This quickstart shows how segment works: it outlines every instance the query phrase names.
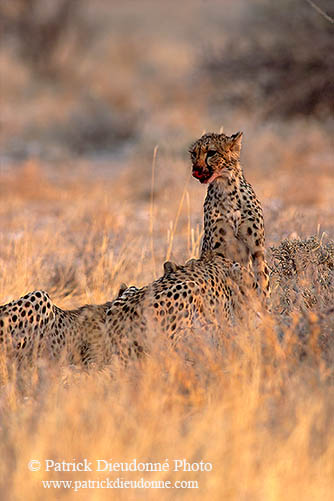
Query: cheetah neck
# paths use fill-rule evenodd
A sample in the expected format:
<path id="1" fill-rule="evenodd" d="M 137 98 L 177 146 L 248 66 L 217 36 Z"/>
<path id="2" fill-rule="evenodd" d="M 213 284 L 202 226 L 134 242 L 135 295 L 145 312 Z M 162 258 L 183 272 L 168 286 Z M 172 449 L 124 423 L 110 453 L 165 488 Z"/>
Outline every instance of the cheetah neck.
<path id="1" fill-rule="evenodd" d="M 225 193 L 228 197 L 228 195 L 237 188 L 237 190 L 242 183 L 244 179 L 242 169 L 238 163 L 238 168 L 232 171 L 228 172 L 228 174 L 223 177 L 219 177 L 212 182 L 208 188 L 208 190 L 214 188 L 217 193 L 219 193 L 218 197 L 222 197 Z"/>
<path id="2" fill-rule="evenodd" d="M 214 209 L 223 212 L 237 205 L 240 197 L 240 188 L 246 183 L 241 170 L 236 173 L 234 173 L 225 178 L 220 177 L 213 181 L 208 187 L 205 203 L 207 208 L 210 210 Z"/>

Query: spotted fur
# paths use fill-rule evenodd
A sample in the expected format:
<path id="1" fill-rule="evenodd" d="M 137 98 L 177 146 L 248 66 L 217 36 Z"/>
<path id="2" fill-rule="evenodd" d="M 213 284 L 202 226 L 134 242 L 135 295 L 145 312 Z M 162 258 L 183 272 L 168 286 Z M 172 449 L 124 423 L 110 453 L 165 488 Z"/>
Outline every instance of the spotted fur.
<path id="1" fill-rule="evenodd" d="M 130 358 L 137 357 L 146 352 L 150 337 L 156 332 L 162 332 L 175 343 L 181 336 L 191 333 L 193 328 L 230 321 L 240 314 L 242 304 L 247 293 L 247 283 L 250 289 L 253 278 L 249 272 L 239 264 L 226 259 L 217 253 L 206 252 L 197 260 L 193 259 L 183 266 L 173 266 L 159 279 L 140 289 L 133 287 L 125 289 L 121 288 L 120 293 L 114 301 L 99 305 L 86 305 L 74 310 L 63 310 L 52 303 L 47 293 L 43 291 L 32 292 L 17 300 L 0 307 L 0 341 L 17 359 L 45 355 L 53 360 L 64 357 L 73 362 L 99 362 L 108 363 L 116 356 L 125 362 Z"/>
<path id="2" fill-rule="evenodd" d="M 247 269 L 240 265 L 224 258 L 218 253 L 209 252 L 203 253 L 200 259 L 191 261 L 183 266 L 176 266 L 157 280 L 137 291 L 130 297 L 125 298 L 121 297 L 116 299 L 106 311 L 106 331 L 110 341 L 109 346 L 112 351 L 109 356 L 116 355 L 124 359 L 146 352 L 152 336 L 157 332 L 163 332 L 172 342 L 177 342 L 179 338 L 190 334 L 195 327 L 207 327 L 211 324 L 221 325 L 222 322 L 232 322 L 235 316 L 240 315 L 247 291 L 251 289 L 254 279 Z"/>
<path id="3" fill-rule="evenodd" d="M 264 258 L 264 235 L 262 209 L 251 187 L 244 178 L 239 162 L 241 133 L 230 137 L 220 134 L 207 134 L 194 143 L 190 150 L 193 164 L 193 173 L 200 181 L 209 185 L 204 207 L 204 234 L 200 259 L 192 259 L 183 266 L 167 261 L 164 265 L 164 273 L 161 278 L 140 289 L 122 284 L 115 300 L 101 305 L 86 305 L 74 310 L 62 310 L 52 303 L 46 292 L 36 291 L 6 305 L 0 307 L 0 342 L 19 359 L 24 357 L 43 354 L 56 359 L 65 356 L 70 360 L 86 362 L 110 361 L 115 355 L 123 360 L 139 356 L 147 350 L 150 336 L 161 330 L 175 343 L 180 336 L 188 335 L 196 327 L 234 320 L 243 311 L 245 297 L 254 284 L 254 277 L 249 263 L 253 262 L 258 285 L 265 294 L 269 293 L 268 271 Z"/>
<path id="4" fill-rule="evenodd" d="M 208 184 L 207 194 L 204 205 L 204 234 L 201 251 L 203 253 L 209 250 L 213 250 L 219 252 L 227 258 L 237 262 L 250 269 L 254 269 L 256 280 L 256 286 L 267 301 L 270 294 L 269 271 L 265 258 L 265 239 L 263 215 L 262 207 L 252 187 L 245 179 L 240 162 L 240 156 L 242 133 L 238 132 L 230 137 L 224 134 L 206 133 L 191 146 L 190 151 L 193 174 L 201 183 Z"/>

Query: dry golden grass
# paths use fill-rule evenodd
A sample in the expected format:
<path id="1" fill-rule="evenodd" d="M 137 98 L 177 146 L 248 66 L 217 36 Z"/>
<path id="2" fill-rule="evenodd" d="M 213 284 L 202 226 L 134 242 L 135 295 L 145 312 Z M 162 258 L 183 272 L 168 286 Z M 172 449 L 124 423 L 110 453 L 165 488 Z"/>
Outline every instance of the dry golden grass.
<path id="1" fill-rule="evenodd" d="M 173 351 L 163 339 L 157 339 L 150 357 L 125 369 L 114 366 L 100 371 L 48 365 L 42 362 L 20 371 L 2 357 L 1 368 L 0 434 L 2 499 L 26 500 L 51 499 L 232 499 L 259 500 L 330 499 L 333 489 L 333 405 L 332 352 L 325 356 L 317 340 L 333 323 L 324 324 L 324 313 L 329 304 L 303 309 L 297 301 L 288 320 L 279 324 L 277 317 L 249 318 L 244 326 L 227 329 L 223 324 L 219 333 L 204 332 L 180 345 L 178 352 Z M 161 274 L 163 258 L 170 255 L 182 262 L 198 252 L 204 188 L 189 178 L 188 165 L 157 153 L 153 190 L 150 196 L 151 161 L 143 159 L 140 174 L 137 165 L 127 165 L 111 179 L 97 169 L 94 178 L 84 165 L 68 164 L 58 175 L 36 159 L 15 167 L 1 176 L 1 264 L 0 291 L 2 303 L 36 288 L 48 289 L 56 305 L 68 308 L 83 304 L 104 302 L 114 297 L 121 281 L 142 285 L 154 278 L 154 259 L 157 275 Z M 162 462 L 168 459 L 172 470 L 174 459 L 186 459 L 190 464 L 202 460 L 213 464 L 212 472 L 161 472 L 155 473 L 61 472 L 29 471 L 27 466 L 30 459 L 69 461 L 103 459 L 124 462 L 132 460 Z M 43 488 L 41 480 L 100 480 L 120 477 L 126 480 L 197 480 L 199 489 L 87 489 Z M 267 183 L 254 168 L 253 181 L 264 202 L 269 226 L 269 243 L 279 240 L 295 227 L 295 215 L 287 215 L 288 209 L 298 210 L 298 205 L 291 207 L 288 193 L 280 213 L 270 205 L 276 187 Z M 325 206 L 319 214 L 312 204 L 308 208 L 313 215 L 301 232 L 312 233 L 317 222 L 331 231 L 331 223 Z M 301 274 L 300 279 L 312 282 L 312 278 Z M 277 334 L 284 332 L 284 340 L 279 342 Z M 297 336 L 306 329 L 306 339 Z M 290 183 L 294 180 L 294 171 L 290 171 Z M 270 231 L 272 220 L 278 229 Z"/>
<path id="2" fill-rule="evenodd" d="M 25 374 L 24 390 L 19 391 L 14 379 L 3 387 L 1 452 L 3 457 L 2 470 L 4 486 L 3 499 L 58 499 L 75 496 L 64 489 L 42 489 L 41 480 L 77 480 L 117 478 L 118 473 L 49 473 L 28 471 L 27 466 L 30 459 L 61 461 L 86 458 L 90 461 L 102 459 L 124 462 L 134 459 L 157 462 L 185 458 L 190 462 L 207 461 L 213 464 L 212 472 L 125 473 L 120 474 L 123 479 L 172 480 L 198 480 L 199 489 L 185 489 L 176 493 L 165 490 L 126 491 L 80 490 L 79 499 L 161 499 L 183 498 L 188 499 L 295 499 L 299 495 L 303 499 L 329 499 L 333 486 L 333 441 L 330 419 L 332 414 L 333 390 L 328 386 L 325 366 L 301 366 L 289 353 L 285 353 L 273 338 L 266 342 L 269 351 L 264 357 L 262 353 L 263 340 L 269 333 L 265 331 L 258 335 L 239 334 L 237 350 L 227 346 L 222 354 L 200 344 L 193 349 L 194 366 L 186 365 L 182 359 L 168 350 L 154 356 L 141 365 L 125 372 L 77 373 L 65 368 L 61 371 L 41 367 Z"/>
<path id="3" fill-rule="evenodd" d="M 205 131 L 218 131 L 222 124 L 227 135 L 242 129 L 246 135 L 241 157 L 245 173 L 263 204 L 268 247 L 277 246 L 284 239 L 302 239 L 316 234 L 324 244 L 334 238 L 332 124 L 296 117 L 288 122 L 262 121 L 263 106 L 248 115 L 224 97 L 221 104 L 213 105 L 213 87 L 203 69 L 203 56 L 227 46 L 232 32 L 242 44 L 250 44 L 242 8 L 251 2 L 223 0 L 171 2 L 123 2 L 98 0 L 80 2 L 79 14 L 61 36 L 53 76 L 45 79 L 15 53 L 15 38 L 9 37 L 0 49 L 1 84 L 0 231 L 0 305 L 35 289 L 46 289 L 59 307 L 72 308 L 88 303 L 102 303 L 115 297 L 121 282 L 143 286 L 161 274 L 163 261 L 170 258 L 181 263 L 199 254 L 204 188 L 191 178 L 185 154 L 188 145 Z M 253 318 L 251 312 L 243 325 L 228 329 L 223 323 L 219 332 L 200 332 L 180 345 L 176 353 L 162 336 L 155 335 L 151 356 L 123 370 L 115 364 L 100 370 L 39 363 L 18 371 L 2 352 L 0 358 L 0 499 L 12 501 L 52 499 L 113 500 L 164 499 L 265 501 L 332 500 L 334 489 L 334 420 L 333 369 L 334 358 L 333 261 L 315 262 L 318 254 L 296 254 L 297 274 L 285 275 L 272 252 L 268 253 L 273 272 L 273 314 Z M 161 462 L 185 458 L 190 464 L 202 460 L 213 464 L 212 472 L 102 473 L 28 471 L 29 460 L 79 461 L 83 459 L 94 460 Z M 125 479 L 198 480 L 198 489 L 87 489 L 43 488 L 41 480 L 99 480 L 119 477 Z M 288 28 L 273 17 L 284 39 Z M 152 176 L 152 158 L 155 145 L 159 146 Z M 219 95 L 226 79 L 217 80 Z M 48 8 L 54 3 L 39 1 Z M 77 28 L 82 36 L 76 41 Z"/>

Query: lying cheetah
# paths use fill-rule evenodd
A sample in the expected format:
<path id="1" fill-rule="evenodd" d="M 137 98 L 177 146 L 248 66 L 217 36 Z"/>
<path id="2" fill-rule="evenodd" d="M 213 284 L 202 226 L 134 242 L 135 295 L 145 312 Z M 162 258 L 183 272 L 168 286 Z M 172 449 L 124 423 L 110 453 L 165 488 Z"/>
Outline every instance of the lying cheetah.
<path id="1" fill-rule="evenodd" d="M 265 259 L 264 248 L 265 238 L 262 207 L 253 190 L 252 186 L 246 181 L 239 160 L 243 133 L 239 132 L 230 136 L 224 134 L 206 133 L 191 146 L 190 152 L 194 177 L 198 179 L 201 183 L 209 185 L 204 205 L 204 234 L 201 253 L 211 250 L 222 253 L 224 257 L 238 262 L 247 267 L 253 266 L 256 279 L 256 286 L 267 301 L 270 294 L 269 271 Z"/>
<path id="2" fill-rule="evenodd" d="M 191 261 L 182 266 L 171 263 L 171 269 L 159 279 L 139 290 L 130 297 L 119 297 L 111 304 L 106 313 L 106 330 L 110 340 L 110 346 L 117 355 L 125 358 L 138 353 L 138 344 L 142 338 L 144 344 L 141 348 L 145 351 L 145 338 L 157 329 L 167 334 L 168 338 L 176 342 L 181 336 L 185 336 L 195 327 L 206 327 L 210 324 L 220 325 L 222 321 L 227 322 L 232 321 L 235 316 L 240 316 L 248 291 L 252 289 L 254 282 L 254 277 L 248 270 L 239 264 L 226 259 L 218 253 L 208 251 L 202 254 L 201 259 Z"/>
<path id="3" fill-rule="evenodd" d="M 23 357 L 30 358 L 34 355 L 39 357 L 44 351 L 52 358 L 59 358 L 66 345 L 68 353 L 73 351 L 74 340 L 80 330 L 97 332 L 105 322 L 105 315 L 106 311 L 112 303 L 108 302 L 101 305 L 86 305 L 74 310 L 63 310 L 53 304 L 47 292 L 41 290 L 29 293 L 18 299 L 4 305 L 0 305 L 0 345 L 5 346 L 7 353 L 13 354 L 19 360 Z M 116 299 L 121 298 L 125 300 L 140 289 L 133 286 L 129 287 L 123 282 L 119 289 Z M 175 264 L 167 262 L 164 268 L 165 275 L 176 268 Z M 83 362 L 85 357 L 83 344 L 79 351 Z M 94 345 L 98 348 L 97 343 Z"/>
<path id="4" fill-rule="evenodd" d="M 92 332 L 98 332 L 105 321 L 106 311 L 112 303 L 108 302 L 102 305 L 86 305 L 77 309 L 65 311 L 53 304 L 47 292 L 43 291 L 34 291 L 20 298 L 0 307 L 0 344 L 4 347 L 8 354 L 13 356 L 20 361 L 24 359 L 30 359 L 34 356 L 38 357 L 44 355 L 56 359 L 60 357 L 66 347 L 68 353 L 75 354 L 76 338 L 82 332 L 88 330 Z M 78 354 L 84 362 L 85 356 L 85 347 L 82 342 Z"/>
<path id="5" fill-rule="evenodd" d="M 6 305 L 0 307 L 0 341 L 19 360 L 28 357 L 45 355 L 53 360 L 65 355 L 70 361 L 83 362 L 108 363 L 116 355 L 123 361 L 139 356 L 146 351 L 150 334 L 160 329 L 175 343 L 179 337 L 191 332 L 192 328 L 229 320 L 240 313 L 245 296 L 252 283 L 253 279 L 248 270 L 216 253 L 208 252 L 203 254 L 199 260 L 193 260 L 183 266 L 177 266 L 171 263 L 171 268 L 159 279 L 140 289 L 133 287 L 127 288 L 121 287 L 118 297 L 114 301 L 99 305 L 86 305 L 74 310 L 62 310 L 52 303 L 47 293 L 42 291 L 36 291 Z"/>

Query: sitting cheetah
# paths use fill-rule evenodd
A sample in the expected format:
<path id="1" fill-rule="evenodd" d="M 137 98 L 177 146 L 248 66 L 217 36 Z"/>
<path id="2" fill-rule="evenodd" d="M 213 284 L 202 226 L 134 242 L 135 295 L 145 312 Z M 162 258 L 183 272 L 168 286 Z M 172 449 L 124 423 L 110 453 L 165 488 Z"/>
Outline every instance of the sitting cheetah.
<path id="1" fill-rule="evenodd" d="M 265 260 L 264 249 L 265 238 L 262 207 L 253 190 L 252 186 L 246 181 L 239 161 L 242 137 L 242 133 L 238 132 L 230 137 L 224 134 L 206 133 L 191 146 L 190 152 L 193 169 L 193 176 L 198 179 L 201 183 L 209 185 L 204 205 L 204 234 L 201 251 L 213 250 L 220 253 L 226 258 L 238 262 L 247 267 L 253 265 L 256 281 L 256 286 L 267 301 L 270 295 L 269 276 L 269 271 Z"/>

